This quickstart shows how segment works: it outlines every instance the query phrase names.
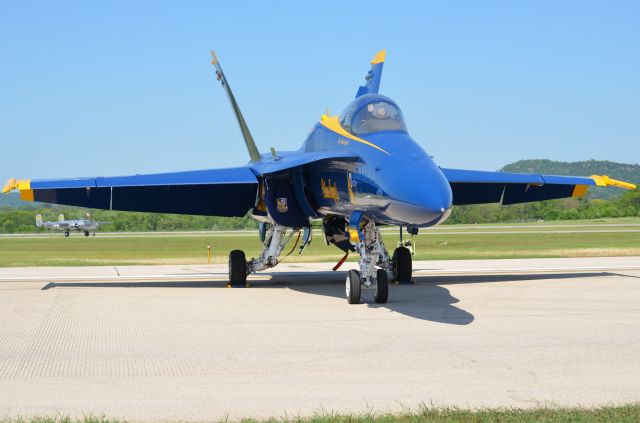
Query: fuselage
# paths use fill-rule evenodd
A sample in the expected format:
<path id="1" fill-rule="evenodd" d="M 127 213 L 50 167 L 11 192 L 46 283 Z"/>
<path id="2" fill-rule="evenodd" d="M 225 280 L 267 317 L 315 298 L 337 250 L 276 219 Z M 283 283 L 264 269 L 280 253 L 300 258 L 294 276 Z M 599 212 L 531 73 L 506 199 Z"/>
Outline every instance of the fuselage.
<path id="1" fill-rule="evenodd" d="M 305 176 L 315 207 L 320 214 L 336 214 L 348 216 L 355 211 L 363 211 L 377 222 L 404 226 L 423 227 L 432 226 L 445 220 L 449 215 L 452 203 L 452 194 L 449 182 L 434 161 L 416 141 L 412 139 L 405 127 L 399 109 L 389 98 L 376 94 L 370 94 L 358 98 L 349 105 L 341 117 L 323 116 L 321 122 L 316 124 L 301 148 L 301 152 L 332 151 L 349 152 L 360 159 L 351 162 L 339 161 L 322 161 L 311 166 Z M 363 134 L 356 131 L 355 125 L 349 125 L 349 119 L 360 119 L 360 124 L 367 119 L 360 117 L 363 113 L 372 116 L 376 113 L 383 116 L 395 113 L 396 120 L 388 119 L 384 122 L 367 123 L 375 130 L 377 125 L 383 129 Z M 376 111 L 380 104 L 389 110 Z"/>

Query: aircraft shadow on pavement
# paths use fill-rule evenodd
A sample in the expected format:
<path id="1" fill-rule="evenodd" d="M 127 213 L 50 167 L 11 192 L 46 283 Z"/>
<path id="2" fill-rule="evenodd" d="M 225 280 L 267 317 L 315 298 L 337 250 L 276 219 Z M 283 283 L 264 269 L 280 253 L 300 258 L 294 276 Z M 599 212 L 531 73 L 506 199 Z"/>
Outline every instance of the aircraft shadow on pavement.
<path id="1" fill-rule="evenodd" d="M 414 318 L 436 322 L 457 325 L 467 325 L 473 322 L 475 318 L 470 312 L 454 305 L 459 302 L 444 285 L 479 283 L 525 281 L 613 276 L 613 274 L 606 272 L 590 273 L 558 273 L 506 275 L 502 274 L 423 276 L 417 275 L 413 277 L 415 285 L 390 285 L 389 302 L 385 304 L 376 304 L 373 299 L 373 292 L 369 290 L 363 291 L 362 300 L 369 308 L 386 308 L 392 311 Z M 290 289 L 308 294 L 331 296 L 341 299 L 345 297 L 344 278 L 344 272 L 316 272 L 315 276 L 324 276 L 322 283 L 310 281 L 305 274 L 297 273 L 273 273 L 271 282 L 285 286 Z"/>
<path id="2" fill-rule="evenodd" d="M 41 288 L 41 290 L 47 290 L 55 288 L 217 288 L 226 287 L 226 283 L 219 281 L 151 281 L 133 281 L 111 282 L 100 282 L 102 281 L 89 282 L 82 281 L 76 282 L 50 282 Z"/>
<path id="3" fill-rule="evenodd" d="M 559 273 L 505 274 L 486 274 L 466 275 L 462 274 L 458 275 L 427 275 L 414 277 L 415 280 L 419 280 L 425 282 L 435 282 L 446 285 L 451 284 L 493 283 L 500 282 L 533 281 L 537 280 L 558 279 L 567 279 L 597 277 L 616 276 L 616 274 L 608 272 L 586 272 L 578 273 Z"/>
<path id="4" fill-rule="evenodd" d="M 472 313 L 454 305 L 460 301 L 452 296 L 446 285 L 482 283 L 508 282 L 615 276 L 615 274 L 607 272 L 586 273 L 502 274 L 454 275 L 414 275 L 415 285 L 391 285 L 388 304 L 376 304 L 373 300 L 373 291 L 363 289 L 362 300 L 369 308 L 386 308 L 394 312 L 418 319 L 454 325 L 467 325 L 475 321 Z M 314 271 L 316 272 L 283 272 L 261 273 L 264 279 L 250 280 L 253 289 L 288 289 L 307 294 L 318 295 L 344 299 L 344 284 L 345 272 Z M 40 289 L 45 290 L 56 288 L 226 288 L 226 282 L 222 281 L 128 281 L 114 282 L 90 281 L 50 282 Z"/>

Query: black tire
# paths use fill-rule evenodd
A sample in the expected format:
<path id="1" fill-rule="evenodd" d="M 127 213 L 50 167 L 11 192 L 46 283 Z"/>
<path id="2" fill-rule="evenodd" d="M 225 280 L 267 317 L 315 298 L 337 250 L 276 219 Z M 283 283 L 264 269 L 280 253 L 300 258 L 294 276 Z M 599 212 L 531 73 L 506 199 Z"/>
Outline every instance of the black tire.
<path id="1" fill-rule="evenodd" d="M 246 286 L 246 281 L 247 275 L 246 271 L 247 267 L 247 264 L 244 251 L 238 250 L 232 250 L 229 255 L 229 282 L 231 286 Z"/>
<path id="2" fill-rule="evenodd" d="M 349 304 L 359 304 L 361 295 L 361 278 L 359 272 L 355 270 L 348 271 L 345 283 L 346 297 Z"/>
<path id="3" fill-rule="evenodd" d="M 89 231 L 84 231 L 84 236 L 87 237 L 90 235 Z"/>
<path id="4" fill-rule="evenodd" d="M 394 251 L 393 260 L 393 280 L 401 282 L 410 282 L 412 277 L 412 259 L 410 251 L 405 247 L 399 247 Z"/>
<path id="5" fill-rule="evenodd" d="M 389 288 L 389 281 L 387 271 L 383 269 L 378 269 L 376 275 L 376 285 L 374 289 L 374 298 L 375 302 L 379 304 L 383 304 L 387 302 L 388 298 Z"/>
<path id="6" fill-rule="evenodd" d="M 69 237 L 70 235 L 71 234 L 67 231 L 65 231 L 64 234 L 65 237 Z"/>

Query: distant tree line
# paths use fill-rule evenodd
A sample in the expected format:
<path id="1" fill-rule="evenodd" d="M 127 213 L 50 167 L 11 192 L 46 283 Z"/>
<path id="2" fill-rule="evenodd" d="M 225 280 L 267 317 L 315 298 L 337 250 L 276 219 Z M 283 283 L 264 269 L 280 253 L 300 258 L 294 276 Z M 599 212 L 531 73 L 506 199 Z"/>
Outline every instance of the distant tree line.
<path id="1" fill-rule="evenodd" d="M 461 206 L 454 207 L 453 211 L 446 224 L 464 223 L 468 224 L 479 223 L 518 222 L 542 220 L 569 220 L 617 217 L 640 216 L 640 191 L 632 191 L 612 200 L 592 199 L 567 199 L 503 206 L 496 204 Z M 91 218 L 99 221 L 112 222 L 101 229 L 108 231 L 145 231 L 230 230 L 257 229 L 257 223 L 249 217 L 237 218 L 214 217 L 91 210 Z M 6 208 L 0 210 L 0 233 L 26 233 L 41 232 L 45 229 L 35 227 L 35 216 L 39 213 L 43 215 L 43 220 L 55 221 L 60 213 L 64 213 L 66 219 L 83 218 L 87 210 L 76 208 L 47 207 L 38 209 L 16 209 Z"/>
<path id="2" fill-rule="evenodd" d="M 482 223 L 519 222 L 541 220 L 569 220 L 619 217 L 640 216 L 640 190 L 627 192 L 612 200 L 575 198 L 528 203 L 505 206 L 494 204 L 462 206 L 454 207 L 451 215 L 446 223 L 450 224 L 463 223 L 467 224 Z"/>
<path id="3" fill-rule="evenodd" d="M 40 209 L 6 209 L 0 210 L 0 233 L 21 233 L 42 232 L 46 229 L 35 227 L 35 215 L 41 213 L 44 221 L 57 221 L 59 213 L 63 213 L 66 219 L 75 219 L 85 217 L 85 213 L 89 212 L 93 220 L 111 223 L 100 228 L 104 231 L 147 231 L 226 230 L 253 229 L 257 228 L 256 222 L 249 217 L 239 218 L 212 217 L 184 215 L 126 212 L 95 210 L 88 210 L 77 208 L 66 208 L 49 207 Z"/>

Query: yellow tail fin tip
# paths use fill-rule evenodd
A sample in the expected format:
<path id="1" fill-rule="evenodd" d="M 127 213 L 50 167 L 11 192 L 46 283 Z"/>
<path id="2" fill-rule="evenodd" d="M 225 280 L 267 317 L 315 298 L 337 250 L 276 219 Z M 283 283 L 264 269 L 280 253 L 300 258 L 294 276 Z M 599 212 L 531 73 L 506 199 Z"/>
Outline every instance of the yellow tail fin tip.
<path id="1" fill-rule="evenodd" d="M 371 62 L 372 66 L 373 65 L 384 62 L 386 57 L 386 50 L 384 49 L 376 53 L 376 54 Z"/>

